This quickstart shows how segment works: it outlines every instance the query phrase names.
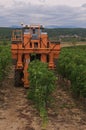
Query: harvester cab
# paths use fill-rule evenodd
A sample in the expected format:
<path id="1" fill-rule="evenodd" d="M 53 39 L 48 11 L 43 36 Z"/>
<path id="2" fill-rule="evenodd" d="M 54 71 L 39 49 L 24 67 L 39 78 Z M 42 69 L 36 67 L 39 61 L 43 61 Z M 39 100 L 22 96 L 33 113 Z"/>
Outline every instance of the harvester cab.
<path id="1" fill-rule="evenodd" d="M 33 25 L 29 26 L 26 25 L 23 29 L 24 34 L 31 34 L 31 38 L 33 39 L 37 39 L 40 38 L 41 33 L 43 29 L 43 27 L 41 26 L 34 25 L 36 26 Z"/>
<path id="2" fill-rule="evenodd" d="M 31 55 L 35 54 L 37 59 L 38 59 L 42 62 L 48 63 L 48 67 L 51 69 L 55 69 L 55 60 L 59 58 L 58 57 L 60 52 L 60 43 L 58 42 L 53 42 L 49 41 L 48 34 L 45 32 L 43 32 L 43 26 L 41 25 L 29 25 L 31 26 L 25 25 L 24 27 L 24 24 L 22 28 L 20 28 L 14 29 L 12 33 L 12 40 L 11 49 L 13 62 L 15 66 L 15 74 L 14 78 L 15 80 L 15 85 L 18 86 L 22 83 L 24 84 L 24 87 L 28 87 L 29 85 L 29 81 L 28 79 L 29 75 L 27 71 L 28 67 L 29 67 L 29 63 L 33 60 L 34 60 L 34 57 Z"/>

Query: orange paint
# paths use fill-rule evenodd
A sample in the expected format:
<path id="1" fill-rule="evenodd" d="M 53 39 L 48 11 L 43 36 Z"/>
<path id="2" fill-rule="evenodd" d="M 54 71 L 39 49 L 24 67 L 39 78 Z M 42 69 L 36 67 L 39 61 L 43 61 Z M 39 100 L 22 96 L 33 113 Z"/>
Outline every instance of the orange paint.
<path id="1" fill-rule="evenodd" d="M 43 30 L 42 26 L 38 25 L 33 25 L 27 26 L 27 25 L 21 29 L 19 29 L 13 30 L 12 35 L 12 45 L 11 43 L 12 58 L 15 62 L 16 60 L 15 65 L 15 69 L 23 71 L 23 75 L 22 80 L 24 84 L 24 87 L 28 87 L 29 85 L 28 77 L 29 75 L 27 71 L 27 69 L 31 60 L 34 60 L 34 58 L 33 54 L 36 54 L 37 58 L 41 61 L 46 63 L 47 62 L 50 69 L 55 69 L 55 65 L 54 60 L 59 58 L 58 57 L 60 52 L 60 43 L 53 42 L 53 43 L 49 41 L 47 33 L 41 31 Z"/>

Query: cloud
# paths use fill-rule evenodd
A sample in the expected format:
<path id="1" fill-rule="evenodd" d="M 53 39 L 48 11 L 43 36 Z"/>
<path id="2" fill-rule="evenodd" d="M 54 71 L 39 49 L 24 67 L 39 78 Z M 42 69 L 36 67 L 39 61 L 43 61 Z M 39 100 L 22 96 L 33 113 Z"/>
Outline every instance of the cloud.
<path id="1" fill-rule="evenodd" d="M 39 2 L 45 2 L 47 0 L 39 0 Z"/>
<path id="2" fill-rule="evenodd" d="M 85 8 L 86 8 L 86 3 L 81 6 Z"/>
<path id="3" fill-rule="evenodd" d="M 43 4 L 42 3 L 46 0 L 38 0 L 42 2 L 41 3 L 40 5 L 31 4 L 30 2 L 25 2 L 20 0 L 18 1 L 14 0 L 13 4 L 9 8 L 2 6 L 0 6 L 0 26 L 5 26 L 18 25 L 22 22 L 24 22 L 26 24 L 42 24 L 46 26 L 46 25 L 50 25 L 65 26 L 83 27 L 85 27 L 86 29 L 86 4 L 81 5 L 83 6 L 77 7 L 72 7 L 63 5 L 59 6 L 51 6 Z"/>

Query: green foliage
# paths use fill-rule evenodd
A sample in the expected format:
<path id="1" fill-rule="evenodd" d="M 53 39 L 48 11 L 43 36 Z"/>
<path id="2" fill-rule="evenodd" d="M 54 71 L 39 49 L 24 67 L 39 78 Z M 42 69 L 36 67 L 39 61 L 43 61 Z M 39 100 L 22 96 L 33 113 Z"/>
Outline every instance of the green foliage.
<path id="1" fill-rule="evenodd" d="M 0 80 L 1 82 L 6 74 L 6 69 L 11 62 L 11 55 L 10 50 L 10 46 L 0 46 Z"/>
<path id="2" fill-rule="evenodd" d="M 64 48 L 62 50 L 59 58 L 57 64 L 57 70 L 59 74 L 63 76 L 63 77 L 68 79 L 70 80 L 72 85 L 71 88 L 73 92 L 76 96 L 79 96 L 86 97 L 86 46 L 82 47 L 78 47 Z"/>
<path id="3" fill-rule="evenodd" d="M 47 104 L 50 99 L 51 98 L 49 98 L 51 94 L 54 90 L 56 86 L 56 78 L 52 70 L 51 72 L 48 68 L 47 64 L 41 62 L 37 60 L 33 60 L 35 61 L 32 61 L 29 65 L 28 71 L 30 76 L 29 75 L 30 85 L 30 89 L 28 93 L 28 97 L 34 101 L 36 107 L 40 113 L 41 118 L 42 117 L 44 123 L 47 118 L 47 113 L 46 108 L 47 110 Z"/>
<path id="4" fill-rule="evenodd" d="M 13 29 L 6 27 L 0 27 L 0 41 L 3 41 L 5 38 L 7 41 L 11 40 L 11 30 Z"/>
<path id="5" fill-rule="evenodd" d="M 62 42 L 72 42 L 75 43 L 72 41 L 78 41 L 76 42 L 83 41 L 83 42 L 86 41 L 86 29 L 84 28 L 56 28 L 48 29 L 50 28 L 44 30 L 47 32 L 48 32 L 49 38 L 51 40 L 58 40 L 59 38 L 59 36 L 63 36 L 61 39 Z M 78 37 L 76 37 L 77 34 Z"/>
<path id="6" fill-rule="evenodd" d="M 9 43 L 5 40 L 7 39 L 3 39 L 3 41 L 2 45 L 7 45 Z"/>
<path id="7" fill-rule="evenodd" d="M 85 42 L 86 40 L 86 28 L 53 28 L 51 29 L 44 29 L 44 31 L 46 31 L 48 33 L 49 37 L 49 39 L 53 41 L 53 40 L 58 41 L 59 40 L 59 36 L 65 36 L 62 38 L 60 39 L 64 42 L 73 42 L 71 41 L 76 40 L 78 43 L 78 41 L 82 41 Z M 3 41 L 3 39 L 6 39 L 6 41 L 10 41 L 11 39 L 11 34 L 12 28 L 2 27 L 0 27 L 0 41 Z M 76 37 L 77 34 L 78 37 Z M 69 37 L 64 37 L 66 36 L 67 36 Z M 75 37 L 70 37 L 73 36 Z"/>

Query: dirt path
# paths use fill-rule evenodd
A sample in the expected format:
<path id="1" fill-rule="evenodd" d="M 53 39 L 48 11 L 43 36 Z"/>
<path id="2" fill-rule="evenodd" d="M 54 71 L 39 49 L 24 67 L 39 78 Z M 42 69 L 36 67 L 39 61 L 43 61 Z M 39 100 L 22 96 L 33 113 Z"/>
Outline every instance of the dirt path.
<path id="1" fill-rule="evenodd" d="M 68 47 L 77 46 L 81 46 L 86 45 L 86 42 L 77 42 L 74 44 L 70 42 L 65 42 L 61 44 L 61 48 L 64 47 Z"/>
<path id="2" fill-rule="evenodd" d="M 13 85 L 13 71 L 12 69 L 8 77 L 8 78 L 5 79 L 2 85 L 2 87 L 0 87 L 0 130 L 42 130 L 42 122 L 37 111 L 34 107 L 35 106 L 31 103 L 32 102 L 27 100 L 27 90 L 26 90 L 23 88 L 15 88 Z M 57 87 L 57 89 L 55 93 L 55 102 L 53 102 L 51 106 L 48 109 L 49 121 L 46 130 L 86 130 L 86 112 L 77 106 L 77 104 L 73 101 L 72 97 L 68 95 L 66 91 L 65 91 L 59 87 Z"/>

